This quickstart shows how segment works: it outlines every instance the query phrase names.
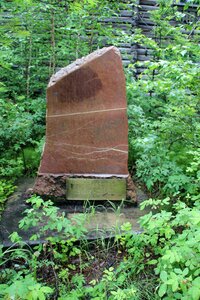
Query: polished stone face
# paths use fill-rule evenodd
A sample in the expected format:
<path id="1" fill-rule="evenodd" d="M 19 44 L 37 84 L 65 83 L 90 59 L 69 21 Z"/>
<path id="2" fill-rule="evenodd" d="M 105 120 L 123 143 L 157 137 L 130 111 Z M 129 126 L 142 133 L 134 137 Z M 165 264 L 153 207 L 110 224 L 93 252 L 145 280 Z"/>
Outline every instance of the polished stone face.
<path id="1" fill-rule="evenodd" d="M 127 165 L 128 153 L 128 125 L 126 111 L 126 103 L 125 80 L 120 54 L 117 48 L 113 47 L 108 47 L 94 52 L 86 57 L 76 61 L 72 64 L 56 73 L 51 79 L 47 91 L 47 119 L 46 142 L 40 167 L 39 174 L 48 174 L 93 175 L 98 176 L 111 175 L 128 175 Z"/>

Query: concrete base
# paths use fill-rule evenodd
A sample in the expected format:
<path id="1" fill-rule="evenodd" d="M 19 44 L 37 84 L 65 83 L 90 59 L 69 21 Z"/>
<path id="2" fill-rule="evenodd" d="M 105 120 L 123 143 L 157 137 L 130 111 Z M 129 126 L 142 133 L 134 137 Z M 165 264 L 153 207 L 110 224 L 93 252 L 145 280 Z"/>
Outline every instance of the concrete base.
<path id="1" fill-rule="evenodd" d="M 32 191 L 29 191 L 33 194 L 36 194 L 54 201 L 60 201 L 64 202 L 72 199 L 67 199 L 68 192 L 66 182 L 71 179 L 77 178 L 82 179 L 80 178 L 87 179 L 95 179 L 96 182 L 99 179 L 99 182 L 103 180 L 106 181 L 106 180 L 110 181 L 114 180 L 125 180 L 125 196 L 121 197 L 122 194 L 118 195 L 118 197 L 106 197 L 106 198 L 102 196 L 102 199 L 98 194 L 98 197 L 93 196 L 92 198 L 86 200 L 95 200 L 93 201 L 99 200 L 122 200 L 123 197 L 125 200 L 129 200 L 133 203 L 137 203 L 137 199 L 136 195 L 135 186 L 132 179 L 130 175 L 125 178 L 116 177 L 116 176 L 100 178 L 93 176 L 84 176 L 82 175 L 78 176 L 60 175 L 56 175 L 48 174 L 46 175 L 38 175 L 37 177 Z M 74 200 L 85 200 L 85 193 L 82 198 L 80 193 L 80 197 Z"/>

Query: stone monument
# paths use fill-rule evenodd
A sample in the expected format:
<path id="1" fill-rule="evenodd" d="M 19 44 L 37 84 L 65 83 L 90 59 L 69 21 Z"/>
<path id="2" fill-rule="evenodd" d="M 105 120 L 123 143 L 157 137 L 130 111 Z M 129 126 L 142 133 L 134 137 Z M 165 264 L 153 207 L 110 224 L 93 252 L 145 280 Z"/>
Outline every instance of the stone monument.
<path id="1" fill-rule="evenodd" d="M 127 167 L 128 155 L 128 130 L 125 78 L 120 53 L 116 47 L 107 47 L 96 51 L 83 58 L 77 60 L 73 63 L 59 71 L 51 77 L 47 90 L 46 140 L 38 173 L 34 188 L 34 192 L 40 195 L 70 200 L 121 200 L 127 198 L 135 202 L 136 200 L 135 196 L 134 185 L 129 175 Z"/>

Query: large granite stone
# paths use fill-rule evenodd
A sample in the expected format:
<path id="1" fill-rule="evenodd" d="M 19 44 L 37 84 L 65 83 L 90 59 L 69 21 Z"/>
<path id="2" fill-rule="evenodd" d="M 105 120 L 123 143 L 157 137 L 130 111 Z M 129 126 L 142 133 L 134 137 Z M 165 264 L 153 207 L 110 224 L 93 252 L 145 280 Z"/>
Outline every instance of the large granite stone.
<path id="1" fill-rule="evenodd" d="M 54 174 L 57 175 L 72 175 L 105 176 L 109 175 L 114 176 L 128 176 L 127 164 L 128 154 L 128 126 L 126 110 L 126 102 L 125 79 L 119 50 L 113 46 L 96 51 L 84 58 L 77 60 L 72 64 L 56 73 L 50 80 L 47 91 L 47 118 L 46 141 L 39 171 L 40 175 Z"/>

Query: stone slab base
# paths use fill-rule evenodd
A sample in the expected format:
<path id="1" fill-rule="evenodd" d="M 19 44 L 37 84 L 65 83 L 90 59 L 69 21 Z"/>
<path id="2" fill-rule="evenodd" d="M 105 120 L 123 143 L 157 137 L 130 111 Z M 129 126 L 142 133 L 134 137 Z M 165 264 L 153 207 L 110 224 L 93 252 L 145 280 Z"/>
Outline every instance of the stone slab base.
<path id="1" fill-rule="evenodd" d="M 107 178 L 100 178 L 92 176 L 85 178 L 85 176 L 80 176 L 58 175 L 53 175 L 47 174 L 49 175 L 38 175 L 35 182 L 33 189 L 30 194 L 36 194 L 41 196 L 46 199 L 50 199 L 54 201 L 60 201 L 65 202 L 70 200 L 108 200 L 114 201 L 117 200 L 122 200 L 120 196 L 123 196 L 123 183 L 125 179 L 125 196 L 126 200 L 130 200 L 131 202 L 136 204 L 137 202 L 135 187 L 132 179 L 130 175 L 128 177 L 124 178 L 115 177 L 115 176 Z M 119 194 L 118 197 L 110 197 L 106 197 L 106 199 L 102 197 L 103 199 L 98 195 L 97 199 L 93 195 L 93 199 L 84 199 L 88 196 L 84 192 L 82 199 L 77 199 L 82 197 L 77 196 L 78 191 L 73 190 L 73 197 L 69 196 L 70 192 L 72 196 L 72 191 L 66 183 L 71 181 L 76 178 L 80 180 L 78 181 L 82 183 L 84 182 L 79 179 L 85 179 L 83 180 L 92 179 L 94 183 L 97 187 L 97 181 L 104 181 L 108 180 L 108 184 L 104 183 L 104 188 L 109 190 L 109 186 L 112 180 L 114 181 L 118 180 L 122 180 L 118 187 L 113 190 L 114 192 Z M 111 190 L 113 188 L 111 183 Z M 88 185 L 87 188 L 91 188 Z M 68 194 L 68 199 L 66 198 Z"/>

